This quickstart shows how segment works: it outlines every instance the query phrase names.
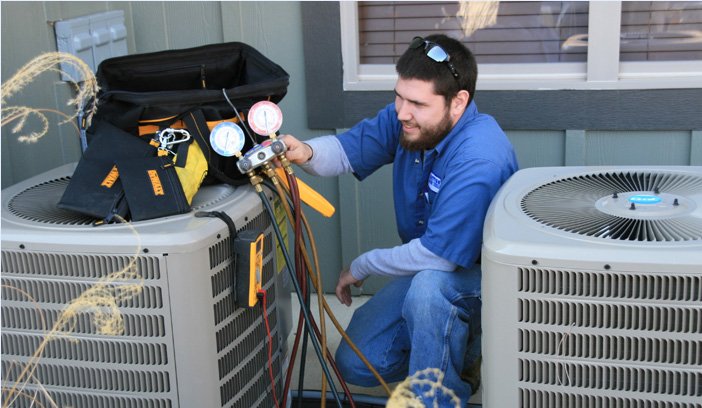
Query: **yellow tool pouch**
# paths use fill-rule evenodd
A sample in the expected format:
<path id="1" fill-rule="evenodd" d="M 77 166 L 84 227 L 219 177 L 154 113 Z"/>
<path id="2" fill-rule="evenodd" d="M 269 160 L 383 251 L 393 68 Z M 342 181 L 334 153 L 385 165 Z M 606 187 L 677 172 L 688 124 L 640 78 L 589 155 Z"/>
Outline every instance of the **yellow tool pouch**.
<path id="1" fill-rule="evenodd" d="M 191 143 L 188 145 L 180 148 L 174 159 L 175 169 L 179 179 L 188 204 L 192 204 L 192 200 L 202 184 L 207 174 L 208 164 L 206 159 L 201 149 L 197 143 Z M 179 159 L 183 157 L 180 151 L 185 147 L 187 147 L 185 162 L 183 167 L 178 165 Z"/>

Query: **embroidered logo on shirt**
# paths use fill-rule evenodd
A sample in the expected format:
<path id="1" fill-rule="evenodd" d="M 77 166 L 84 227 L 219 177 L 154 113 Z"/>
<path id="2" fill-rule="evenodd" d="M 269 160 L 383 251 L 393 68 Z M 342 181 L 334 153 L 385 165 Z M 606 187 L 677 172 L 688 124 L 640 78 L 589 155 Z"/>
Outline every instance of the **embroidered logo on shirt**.
<path id="1" fill-rule="evenodd" d="M 429 177 L 428 184 L 428 188 L 433 192 L 437 194 L 441 186 L 441 181 L 443 181 L 432 172 Z"/>

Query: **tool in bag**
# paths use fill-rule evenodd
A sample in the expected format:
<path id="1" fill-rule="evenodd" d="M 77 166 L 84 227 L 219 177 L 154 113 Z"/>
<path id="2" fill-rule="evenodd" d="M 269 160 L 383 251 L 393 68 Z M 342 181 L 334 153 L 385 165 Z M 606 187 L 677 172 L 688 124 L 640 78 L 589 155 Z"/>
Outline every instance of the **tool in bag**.
<path id="1" fill-rule="evenodd" d="M 93 156 L 99 156 L 100 168 L 114 168 L 119 194 L 109 196 L 110 202 L 117 201 L 120 205 L 95 204 L 91 196 L 107 196 L 97 180 L 73 176 L 59 206 L 110 222 L 115 211 L 131 220 L 147 219 L 189 211 L 194 196 L 202 184 L 226 183 L 233 185 L 245 185 L 248 179 L 237 170 L 237 158 L 262 140 L 240 137 L 236 127 L 250 134 L 245 116 L 251 106 L 260 101 L 278 102 L 285 96 L 290 76 L 279 66 L 248 45 L 236 42 L 125 56 L 104 60 L 98 67 L 96 75 L 100 89 L 97 99 L 97 112 L 85 133 L 86 149 L 78 167 L 95 166 Z M 107 126 L 124 132 L 150 149 L 148 154 L 126 152 L 118 157 L 112 154 L 111 149 L 94 145 L 103 135 Z M 153 195 L 160 192 L 154 179 L 159 181 L 164 195 Z M 179 181 L 182 194 L 176 189 L 173 180 Z M 213 132 L 217 125 L 225 124 L 217 132 Z M 186 205 L 181 204 L 184 195 Z M 155 207 L 163 211 L 151 211 Z"/>

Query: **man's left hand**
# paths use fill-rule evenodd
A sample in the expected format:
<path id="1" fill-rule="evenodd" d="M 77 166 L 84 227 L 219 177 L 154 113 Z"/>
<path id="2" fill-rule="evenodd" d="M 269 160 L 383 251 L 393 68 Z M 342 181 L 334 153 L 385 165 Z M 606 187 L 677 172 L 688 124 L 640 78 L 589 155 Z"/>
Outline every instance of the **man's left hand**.
<path id="1" fill-rule="evenodd" d="M 364 281 L 354 278 L 350 271 L 349 267 L 341 271 L 335 292 L 338 299 L 341 303 L 347 306 L 350 306 L 352 302 L 351 295 L 351 291 L 350 286 L 353 285 L 357 287 L 361 287 Z"/>

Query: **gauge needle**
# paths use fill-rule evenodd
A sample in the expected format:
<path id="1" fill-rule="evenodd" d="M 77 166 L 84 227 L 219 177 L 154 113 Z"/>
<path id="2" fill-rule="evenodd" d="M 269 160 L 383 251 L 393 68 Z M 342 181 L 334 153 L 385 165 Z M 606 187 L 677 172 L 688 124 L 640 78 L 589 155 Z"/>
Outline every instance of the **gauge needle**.
<path id="1" fill-rule="evenodd" d="M 270 134 L 268 126 L 267 113 L 264 109 L 264 121 L 267 135 L 268 134 Z"/>

